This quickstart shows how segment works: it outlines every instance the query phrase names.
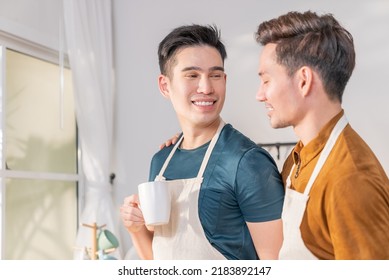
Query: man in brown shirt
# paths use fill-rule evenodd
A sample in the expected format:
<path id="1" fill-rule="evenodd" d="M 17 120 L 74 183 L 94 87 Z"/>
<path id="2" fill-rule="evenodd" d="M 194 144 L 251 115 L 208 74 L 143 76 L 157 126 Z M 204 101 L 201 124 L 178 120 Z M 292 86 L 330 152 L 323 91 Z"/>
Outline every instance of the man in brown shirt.
<path id="1" fill-rule="evenodd" d="M 381 165 L 369 147 L 349 124 L 342 108 L 342 94 L 355 66 L 355 54 L 352 35 L 340 25 L 331 14 L 319 15 L 310 11 L 303 13 L 291 12 L 260 24 L 256 34 L 257 41 L 264 46 L 260 56 L 259 67 L 259 75 L 261 83 L 256 99 L 265 103 L 272 127 L 277 128 L 292 126 L 300 140 L 286 161 L 282 173 L 286 189 L 283 212 L 284 242 L 280 252 L 280 259 L 389 259 L 389 180 Z"/>

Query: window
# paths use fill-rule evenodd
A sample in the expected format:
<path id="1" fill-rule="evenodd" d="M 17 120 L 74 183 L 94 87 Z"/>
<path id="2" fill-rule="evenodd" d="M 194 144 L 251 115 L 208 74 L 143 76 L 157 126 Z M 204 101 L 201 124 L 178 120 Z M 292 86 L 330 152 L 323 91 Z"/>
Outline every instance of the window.
<path id="1" fill-rule="evenodd" d="M 30 259 L 72 259 L 78 221 L 78 166 L 77 131 L 70 69 L 63 69 L 63 80 L 60 79 L 60 67 L 51 61 L 33 54 L 12 49 L 5 44 L 0 48 L 0 101 L 1 105 L 0 140 L 0 155 L 1 159 L 0 172 L 0 237 L 1 259 Z"/>

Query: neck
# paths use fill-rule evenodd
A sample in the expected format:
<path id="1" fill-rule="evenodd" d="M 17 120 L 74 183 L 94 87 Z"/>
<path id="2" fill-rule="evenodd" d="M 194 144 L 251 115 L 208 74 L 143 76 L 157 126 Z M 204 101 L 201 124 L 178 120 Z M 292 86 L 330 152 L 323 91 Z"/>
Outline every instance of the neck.
<path id="1" fill-rule="evenodd" d="M 318 108 L 316 108 L 306 113 L 303 120 L 297 125 L 294 128 L 295 133 L 303 144 L 305 146 L 312 140 L 317 137 L 319 133 L 326 124 L 342 110 L 340 103 L 331 103 L 331 106 L 327 106 L 324 104 Z"/>
<path id="2" fill-rule="evenodd" d="M 211 123 L 203 126 L 188 126 L 180 125 L 182 126 L 183 136 L 184 138 L 181 144 L 181 148 L 184 149 L 194 149 L 203 145 L 211 140 L 215 134 L 218 128 L 221 121 L 220 117 L 218 119 Z"/>

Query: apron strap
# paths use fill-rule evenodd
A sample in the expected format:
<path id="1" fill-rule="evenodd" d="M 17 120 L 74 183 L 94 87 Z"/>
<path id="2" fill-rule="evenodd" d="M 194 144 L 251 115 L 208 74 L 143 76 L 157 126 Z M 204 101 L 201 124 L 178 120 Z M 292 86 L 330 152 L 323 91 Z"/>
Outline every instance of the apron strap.
<path id="1" fill-rule="evenodd" d="M 208 147 L 204 157 L 197 176 L 196 178 L 199 180 L 202 180 L 202 177 L 209 159 L 213 149 L 219 137 L 221 131 L 225 124 L 225 122 L 221 119 L 219 126 Z M 155 181 L 158 181 L 165 180 L 165 176 L 164 178 L 163 175 L 169 163 L 175 152 L 181 143 L 184 137 L 183 138 L 183 134 L 181 137 L 175 145 L 167 158 L 164 163 L 158 175 L 156 176 Z"/>
<path id="2" fill-rule="evenodd" d="M 339 120 L 333 129 L 328 140 L 327 141 L 321 153 L 310 178 L 305 188 L 304 193 L 306 195 L 308 195 L 320 171 L 329 155 L 337 140 L 339 136 L 348 123 L 348 121 L 345 115 L 343 115 Z M 295 164 L 294 164 L 287 179 L 286 184 L 289 189 L 291 186 L 291 176 L 295 167 Z"/>
<path id="3" fill-rule="evenodd" d="M 208 147 L 204 157 L 197 176 L 198 179 L 202 178 L 209 159 L 214 147 L 215 146 L 218 139 L 221 131 L 225 124 L 225 123 L 222 119 L 217 130 Z"/>
<path id="4" fill-rule="evenodd" d="M 341 119 L 340 118 L 336 125 L 333 129 L 328 140 L 325 145 L 321 153 L 311 176 L 309 180 L 305 189 L 304 194 L 308 195 L 312 186 L 325 162 L 327 159 L 339 136 L 345 127 L 348 123 L 348 121 L 345 115 L 343 115 Z"/>
<path id="5" fill-rule="evenodd" d="M 184 137 L 182 135 L 175 145 L 171 151 L 169 155 L 165 161 L 158 175 L 156 176 L 155 181 L 163 181 L 165 180 L 165 176 L 164 178 L 163 175 L 170 161 L 174 154 L 174 153 L 177 149 L 181 143 Z"/>

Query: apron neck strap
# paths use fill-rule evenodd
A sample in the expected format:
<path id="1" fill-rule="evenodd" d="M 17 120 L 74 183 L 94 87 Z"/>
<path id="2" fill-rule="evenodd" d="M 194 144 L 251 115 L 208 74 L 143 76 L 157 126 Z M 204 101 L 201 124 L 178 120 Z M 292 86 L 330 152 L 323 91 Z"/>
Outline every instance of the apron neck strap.
<path id="1" fill-rule="evenodd" d="M 214 147 L 215 147 L 217 141 L 219 137 L 221 131 L 225 124 L 226 123 L 222 120 L 221 120 L 218 128 L 209 145 L 206 152 L 199 170 L 197 177 L 198 179 L 202 178 L 209 159 Z"/>
<path id="2" fill-rule="evenodd" d="M 333 129 L 321 153 L 313 171 L 307 184 L 305 188 L 304 193 L 306 195 L 308 195 L 314 182 L 315 182 L 316 178 L 333 148 L 339 136 L 348 123 L 348 121 L 345 115 L 343 115 L 338 121 L 334 128 Z M 291 183 L 291 176 L 295 167 L 295 165 L 294 164 L 289 175 L 286 183 L 288 188 L 289 186 L 290 189 Z"/>
<path id="3" fill-rule="evenodd" d="M 202 178 L 204 172 L 209 159 L 213 149 L 219 137 L 221 131 L 225 124 L 225 122 L 221 119 L 219 126 L 208 147 L 204 157 L 198 173 L 197 178 Z M 183 135 L 182 135 L 175 145 L 167 158 L 164 163 L 159 173 L 154 180 L 158 181 L 165 180 L 163 176 L 164 173 L 169 163 L 175 152 L 180 145 L 184 137 Z"/>

